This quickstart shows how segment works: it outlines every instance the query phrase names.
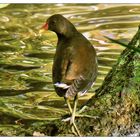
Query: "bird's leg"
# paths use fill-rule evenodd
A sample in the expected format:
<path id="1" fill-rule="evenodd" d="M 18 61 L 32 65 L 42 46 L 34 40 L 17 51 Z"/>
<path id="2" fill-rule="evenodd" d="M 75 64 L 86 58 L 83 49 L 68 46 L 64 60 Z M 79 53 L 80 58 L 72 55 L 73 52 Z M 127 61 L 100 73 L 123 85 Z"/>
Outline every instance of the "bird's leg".
<path id="1" fill-rule="evenodd" d="M 93 118 L 91 119 L 100 118 L 97 116 L 93 116 L 84 114 L 80 114 L 87 108 L 89 107 L 85 106 L 83 107 L 77 112 L 75 108 L 75 117 L 73 116 L 74 118 L 73 119 L 74 120 L 76 116 L 77 117 L 86 118 Z M 68 98 L 64 97 L 65 100 L 69 109 L 71 115 L 72 115 L 72 111 L 73 113 L 72 108 L 70 102 L 70 100 Z M 65 119 L 63 119 L 64 122 L 69 121 L 72 119 L 72 117 L 71 118 L 69 117 Z M 78 98 L 77 101 L 78 103 Z M 77 105 L 76 104 L 76 106 L 77 106 Z"/>
<path id="2" fill-rule="evenodd" d="M 73 123 L 75 119 L 76 109 L 78 101 L 78 94 L 76 94 L 76 96 L 74 98 L 74 106 L 72 111 L 72 115 L 70 123 L 72 124 Z"/>
<path id="3" fill-rule="evenodd" d="M 72 115 L 72 107 L 71 107 L 69 99 L 64 97 L 65 100 L 69 109 L 69 110 Z"/>
<path id="4" fill-rule="evenodd" d="M 74 99 L 74 107 L 72 111 L 72 116 L 70 122 L 70 123 L 72 126 L 72 130 L 74 134 L 77 133 L 80 137 L 81 135 L 75 123 L 75 119 L 76 109 L 78 101 L 78 95 L 77 93 Z M 75 131 L 76 129 L 76 133 Z M 75 130 L 74 131 L 74 129 L 75 129 Z"/>

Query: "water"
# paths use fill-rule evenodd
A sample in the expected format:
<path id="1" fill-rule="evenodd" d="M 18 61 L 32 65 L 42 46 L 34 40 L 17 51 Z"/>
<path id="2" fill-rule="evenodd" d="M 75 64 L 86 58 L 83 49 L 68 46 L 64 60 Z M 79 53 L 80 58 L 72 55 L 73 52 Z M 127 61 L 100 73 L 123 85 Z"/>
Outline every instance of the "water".
<path id="1" fill-rule="evenodd" d="M 39 30 L 49 16 L 55 14 L 62 14 L 72 22 L 80 32 L 89 39 L 96 49 L 98 56 L 99 67 L 98 76 L 95 84 L 86 95 L 80 98 L 79 105 L 85 102 L 93 95 L 95 90 L 101 85 L 106 75 L 116 61 L 120 54 L 124 48 L 117 44 L 110 42 L 105 36 L 127 43 L 129 42 L 135 33 L 140 22 L 140 4 L 12 4 L 0 9 L 0 97 L 0 110 L 1 114 L 6 115 L 14 116 L 18 118 L 36 120 L 49 120 L 56 119 L 67 112 L 68 110 L 63 98 L 58 97 L 54 91 L 52 83 L 52 62 L 55 51 L 57 39 L 56 35 L 50 31 L 39 34 Z"/>

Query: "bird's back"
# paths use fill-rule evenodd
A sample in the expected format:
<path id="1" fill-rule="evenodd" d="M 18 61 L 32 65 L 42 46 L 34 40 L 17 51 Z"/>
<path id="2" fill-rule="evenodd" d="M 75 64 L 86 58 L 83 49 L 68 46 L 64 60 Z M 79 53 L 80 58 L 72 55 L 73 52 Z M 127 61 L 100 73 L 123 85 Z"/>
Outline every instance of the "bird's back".
<path id="1" fill-rule="evenodd" d="M 91 87 L 96 78 L 97 72 L 97 60 L 96 53 L 94 48 L 91 44 L 81 33 L 77 32 L 73 37 L 69 39 L 63 38 L 64 39 L 58 41 L 58 43 L 54 60 L 53 69 L 53 81 L 54 85 L 57 84 L 55 83 L 62 84 L 66 85 L 67 86 L 54 86 L 58 95 L 61 96 L 65 96 L 66 93 L 68 89 L 70 90 L 71 94 L 75 92 L 79 92 L 84 93 Z M 70 88 L 71 86 L 71 90 Z"/>

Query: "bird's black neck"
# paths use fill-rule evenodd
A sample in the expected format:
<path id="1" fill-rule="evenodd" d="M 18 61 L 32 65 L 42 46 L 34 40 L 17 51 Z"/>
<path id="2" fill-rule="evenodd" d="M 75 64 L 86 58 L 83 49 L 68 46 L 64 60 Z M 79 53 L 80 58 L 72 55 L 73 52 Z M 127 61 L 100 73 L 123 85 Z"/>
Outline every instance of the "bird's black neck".
<path id="1" fill-rule="evenodd" d="M 73 29 L 73 30 L 65 32 L 66 33 L 56 33 L 59 41 L 64 40 L 70 39 L 71 38 L 75 36 L 78 32 L 76 29 Z"/>
<path id="2" fill-rule="evenodd" d="M 59 41 L 67 38 L 65 35 L 58 33 L 57 32 L 57 36 Z"/>

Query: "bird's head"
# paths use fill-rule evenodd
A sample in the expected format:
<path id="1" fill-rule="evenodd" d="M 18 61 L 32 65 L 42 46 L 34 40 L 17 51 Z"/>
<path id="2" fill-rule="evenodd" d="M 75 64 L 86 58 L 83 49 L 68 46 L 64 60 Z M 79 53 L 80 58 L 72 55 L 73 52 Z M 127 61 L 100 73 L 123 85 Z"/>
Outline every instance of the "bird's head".
<path id="1" fill-rule="evenodd" d="M 76 30 L 73 24 L 64 17 L 63 16 L 59 14 L 54 14 L 56 15 L 53 15 L 47 19 L 46 23 L 42 26 L 43 29 L 52 31 L 56 33 L 57 35 L 70 36 L 71 36 L 74 31 Z"/>

